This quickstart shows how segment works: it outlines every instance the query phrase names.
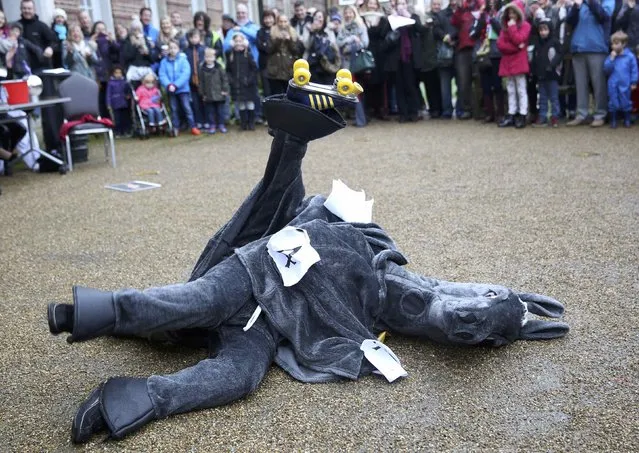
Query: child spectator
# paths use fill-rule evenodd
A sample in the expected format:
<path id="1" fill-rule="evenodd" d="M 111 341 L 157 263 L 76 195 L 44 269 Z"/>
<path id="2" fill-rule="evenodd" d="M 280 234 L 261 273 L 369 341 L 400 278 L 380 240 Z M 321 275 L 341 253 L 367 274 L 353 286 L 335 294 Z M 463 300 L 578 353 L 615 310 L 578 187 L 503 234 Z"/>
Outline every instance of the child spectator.
<path id="1" fill-rule="evenodd" d="M 257 65 L 248 46 L 248 41 L 242 33 L 236 33 L 232 39 L 232 49 L 227 54 L 227 71 L 233 100 L 236 104 L 239 111 L 241 127 L 242 130 L 255 130 L 255 106 L 254 99 L 256 98 L 257 82 L 257 74 L 258 70 Z"/>
<path id="2" fill-rule="evenodd" d="M 111 76 L 107 84 L 106 91 L 106 103 L 108 108 L 111 112 L 115 126 L 115 131 L 116 137 L 129 135 L 131 126 L 129 103 L 131 97 L 129 85 L 124 76 L 122 66 L 116 65 L 112 69 Z"/>
<path id="3" fill-rule="evenodd" d="M 57 44 L 53 49 L 52 62 L 53 68 L 60 68 L 63 66 L 62 57 L 62 50 L 64 43 L 68 37 L 67 14 L 62 8 L 55 8 L 53 15 L 54 18 L 52 23 L 51 28 L 54 33 L 57 40 Z"/>
<path id="4" fill-rule="evenodd" d="M 224 69 L 216 60 L 216 51 L 212 48 L 206 48 L 204 56 L 204 61 L 199 70 L 199 90 L 204 106 L 205 118 L 204 122 L 210 125 L 208 131 L 209 134 L 215 134 L 216 130 L 222 133 L 227 133 L 224 120 L 224 106 L 229 90 L 228 78 Z"/>
<path id="5" fill-rule="evenodd" d="M 83 33 L 79 25 L 75 25 L 70 28 L 70 34 L 69 38 L 66 42 L 65 48 L 63 51 L 63 61 L 65 66 L 71 71 L 82 75 L 93 80 L 95 76 L 93 66 L 97 63 L 98 59 L 96 52 L 97 47 L 94 41 L 84 39 Z"/>
<path id="6" fill-rule="evenodd" d="M 39 61 L 44 57 L 41 48 L 22 37 L 22 26 L 17 22 L 10 25 L 9 42 L 10 47 L 5 56 L 7 69 L 9 70 L 8 78 L 20 79 L 31 74 L 31 69 L 29 65 L 29 61 Z"/>
<path id="7" fill-rule="evenodd" d="M 538 79 L 539 103 L 539 115 L 534 127 L 543 127 L 548 125 L 547 112 L 548 114 L 548 103 L 550 100 L 551 112 L 550 124 L 554 127 L 558 127 L 558 118 L 560 110 L 559 99 L 559 80 L 561 72 L 561 63 L 563 59 L 563 55 L 560 43 L 553 35 L 551 27 L 551 19 L 546 18 L 539 20 L 538 29 L 539 38 L 534 50 L 533 71 Z"/>
<path id="8" fill-rule="evenodd" d="M 148 118 L 150 130 L 151 133 L 155 133 L 159 124 L 163 119 L 160 102 L 161 100 L 161 93 L 157 86 L 156 79 L 154 73 L 149 73 L 142 79 L 142 83 L 136 90 L 136 94 L 138 99 L 138 103 L 140 107 L 146 114 Z"/>
<path id="9" fill-rule="evenodd" d="M 528 111 L 528 97 L 526 83 L 526 77 L 529 71 L 529 65 L 527 47 L 531 29 L 531 25 L 524 19 L 523 5 L 519 0 L 515 0 L 506 6 L 502 19 L 502 28 L 497 43 L 498 48 L 502 55 L 500 62 L 499 77 L 506 77 L 508 97 L 508 114 L 498 126 L 503 127 L 514 126 L 518 128 L 525 128 Z"/>
<path id="10" fill-rule="evenodd" d="M 608 90 L 608 108 L 611 120 L 610 124 L 612 128 L 617 128 L 617 116 L 619 112 L 623 112 L 624 122 L 624 127 L 630 127 L 631 123 L 631 114 L 632 108 L 631 91 L 636 89 L 639 78 L 639 71 L 637 65 L 637 59 L 630 50 L 626 48 L 628 37 L 624 32 L 618 31 L 611 36 L 611 46 L 612 50 L 609 56 L 604 60 L 604 70 L 608 78 L 607 86 Z"/>
<path id="11" fill-rule="evenodd" d="M 185 55 L 181 52 L 177 41 L 173 40 L 169 42 L 169 52 L 167 56 L 161 60 L 159 73 L 161 85 L 165 88 L 168 93 L 169 102 L 172 116 L 175 136 L 178 134 L 179 114 L 179 107 L 181 107 L 187 119 L 192 135 L 201 135 L 200 131 L 196 126 L 190 103 L 190 99 L 191 95 L 189 85 L 191 74 L 190 66 Z"/>
<path id="12" fill-rule="evenodd" d="M 191 95 L 191 104 L 193 113 L 197 128 L 202 128 L 204 122 L 204 107 L 199 92 L 199 67 L 204 61 L 204 52 L 205 48 L 201 43 L 201 35 L 198 29 L 193 28 L 187 32 L 188 45 L 185 51 L 187 59 L 189 63 L 191 74 L 189 84 Z M 209 124 L 204 124 L 205 129 L 209 128 Z"/>

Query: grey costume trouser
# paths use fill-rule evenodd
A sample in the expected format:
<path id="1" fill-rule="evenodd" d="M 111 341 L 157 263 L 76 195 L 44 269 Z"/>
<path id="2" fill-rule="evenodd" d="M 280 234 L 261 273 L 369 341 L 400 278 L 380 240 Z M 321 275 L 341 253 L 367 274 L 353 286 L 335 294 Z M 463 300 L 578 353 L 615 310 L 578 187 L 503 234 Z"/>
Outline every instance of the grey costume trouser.
<path id="1" fill-rule="evenodd" d="M 220 341 L 217 356 L 200 361 L 195 365 L 170 375 L 148 377 L 147 386 L 157 417 L 222 405 L 238 399 L 255 390 L 268 370 L 275 356 L 277 335 L 267 324 L 262 315 L 247 333 L 243 329 L 258 304 L 253 297 L 249 276 L 237 257 L 233 255 L 211 269 L 199 279 L 183 284 L 178 284 L 144 290 L 123 290 L 115 293 L 116 322 L 114 331 L 115 335 L 146 335 L 160 332 L 194 328 L 217 329 Z"/>
<path id="2" fill-rule="evenodd" d="M 573 55 L 572 60 L 576 87 L 577 107 L 577 117 L 582 119 L 587 117 L 589 112 L 590 90 L 591 83 L 594 96 L 594 111 L 593 115 L 594 119 L 604 119 L 607 111 L 607 83 L 603 68 L 604 61 L 607 55 L 602 53 L 578 53 Z"/>

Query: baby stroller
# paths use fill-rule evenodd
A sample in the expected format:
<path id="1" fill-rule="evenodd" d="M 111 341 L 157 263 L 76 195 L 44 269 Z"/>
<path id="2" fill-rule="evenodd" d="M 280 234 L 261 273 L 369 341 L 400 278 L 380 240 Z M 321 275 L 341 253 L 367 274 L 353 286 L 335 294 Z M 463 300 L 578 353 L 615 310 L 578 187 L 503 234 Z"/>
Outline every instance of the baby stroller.
<path id="1" fill-rule="evenodd" d="M 149 128 L 150 128 L 147 114 L 139 105 L 139 101 L 135 91 L 140 84 L 138 81 L 132 81 L 130 82 L 132 97 L 132 109 L 131 107 L 133 131 L 134 135 L 142 139 L 148 139 L 150 134 Z M 160 108 L 163 117 L 161 121 L 155 126 L 159 134 L 163 134 L 168 136 L 172 136 L 174 131 L 173 128 L 169 113 L 163 100 L 160 100 Z"/>

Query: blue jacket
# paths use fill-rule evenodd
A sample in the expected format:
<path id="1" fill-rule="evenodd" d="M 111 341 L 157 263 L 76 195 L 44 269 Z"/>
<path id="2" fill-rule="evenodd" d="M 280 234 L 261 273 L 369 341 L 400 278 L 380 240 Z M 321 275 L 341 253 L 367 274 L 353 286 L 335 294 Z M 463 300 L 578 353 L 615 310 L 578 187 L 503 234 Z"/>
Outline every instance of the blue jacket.
<path id="1" fill-rule="evenodd" d="M 248 23 L 240 28 L 239 32 L 245 35 L 248 40 L 250 49 L 253 56 L 255 62 L 259 65 L 259 51 L 257 45 L 257 34 L 259 30 L 259 26 L 253 22 L 249 21 Z M 232 29 L 228 31 L 224 40 L 223 48 L 225 53 L 232 50 L 232 38 L 238 31 Z"/>
<path id="2" fill-rule="evenodd" d="M 608 110 L 612 112 L 617 111 L 622 111 L 626 112 L 632 110 L 631 89 L 631 85 L 637 85 L 639 78 L 639 72 L 635 55 L 626 47 L 625 50 L 612 61 L 609 55 L 604 62 L 604 71 L 608 78 L 607 86 L 609 99 L 608 104 Z"/>
<path id="3" fill-rule="evenodd" d="M 161 85 L 165 88 L 171 83 L 177 86 L 176 94 L 185 93 L 190 93 L 190 88 L 189 84 L 191 73 L 191 69 L 185 54 L 181 52 L 179 52 L 174 60 L 167 56 L 161 60 L 159 72 L 159 77 Z"/>
<path id="4" fill-rule="evenodd" d="M 611 18 L 615 5 L 615 0 L 585 0 L 580 8 L 573 4 L 566 19 L 567 23 L 573 26 L 573 30 L 571 45 L 571 53 L 608 53 L 609 49 L 609 39 L 611 22 Z"/>

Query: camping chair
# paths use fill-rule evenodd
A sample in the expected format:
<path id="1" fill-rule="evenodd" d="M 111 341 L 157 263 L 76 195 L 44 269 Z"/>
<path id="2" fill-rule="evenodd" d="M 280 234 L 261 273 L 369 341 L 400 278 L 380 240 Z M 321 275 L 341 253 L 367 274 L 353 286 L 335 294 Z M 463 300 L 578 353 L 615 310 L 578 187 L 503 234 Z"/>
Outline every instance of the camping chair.
<path id="1" fill-rule="evenodd" d="M 59 88 L 59 96 L 72 98 L 70 102 L 63 104 L 64 119 L 64 123 L 87 115 L 91 115 L 100 120 L 98 99 L 99 93 L 99 85 L 93 80 L 73 72 L 67 79 L 60 83 Z M 67 165 L 70 172 L 73 169 L 71 151 L 70 136 L 101 134 L 104 136 L 104 143 L 105 159 L 108 160 L 109 150 L 110 152 L 112 167 L 116 168 L 116 161 L 114 143 L 114 139 L 112 128 L 97 122 L 85 122 L 71 128 L 65 138 L 66 156 Z"/>

